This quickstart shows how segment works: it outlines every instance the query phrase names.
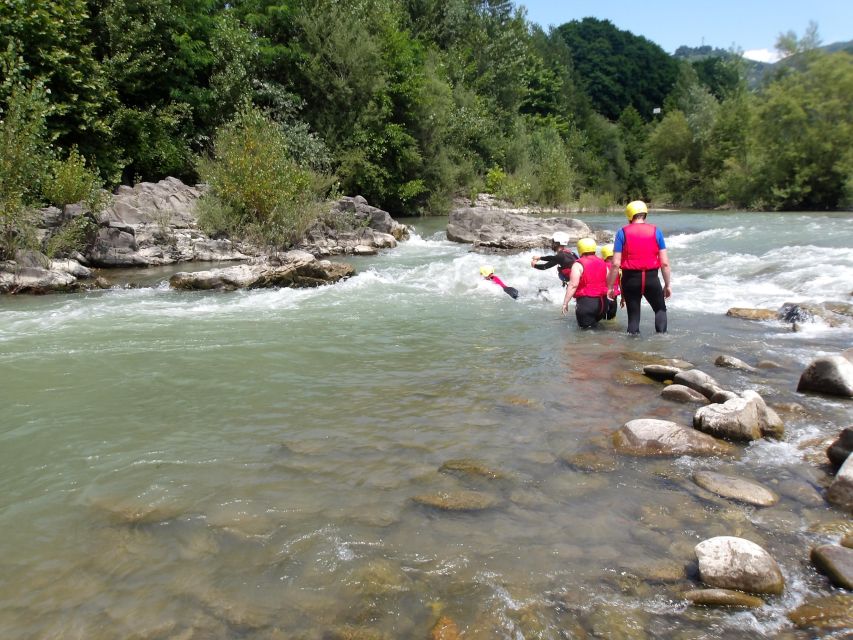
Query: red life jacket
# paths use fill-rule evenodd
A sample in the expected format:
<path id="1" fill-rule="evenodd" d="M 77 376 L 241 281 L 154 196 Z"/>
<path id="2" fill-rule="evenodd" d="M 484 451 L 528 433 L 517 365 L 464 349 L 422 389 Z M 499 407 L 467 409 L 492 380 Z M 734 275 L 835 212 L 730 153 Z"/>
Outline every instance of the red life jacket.
<path id="1" fill-rule="evenodd" d="M 578 261 L 583 265 L 583 269 L 578 287 L 574 295 L 575 298 L 584 297 L 600 297 L 606 295 L 608 291 L 607 282 L 608 265 L 605 261 L 596 255 L 589 254 L 580 257 Z"/>
<path id="2" fill-rule="evenodd" d="M 659 250 L 656 237 L 657 230 L 655 226 L 647 223 L 630 224 L 622 228 L 625 238 L 622 249 L 621 268 L 629 270 L 651 270 L 660 268 Z"/>
<path id="3" fill-rule="evenodd" d="M 565 267 L 558 269 L 558 273 L 565 278 L 566 281 L 568 281 L 570 277 L 571 272 L 571 268 L 573 265 L 575 260 L 575 256 L 571 250 L 567 248 L 560 248 L 557 253 L 564 253 L 569 254 L 572 258 L 572 264 L 567 267 Z"/>

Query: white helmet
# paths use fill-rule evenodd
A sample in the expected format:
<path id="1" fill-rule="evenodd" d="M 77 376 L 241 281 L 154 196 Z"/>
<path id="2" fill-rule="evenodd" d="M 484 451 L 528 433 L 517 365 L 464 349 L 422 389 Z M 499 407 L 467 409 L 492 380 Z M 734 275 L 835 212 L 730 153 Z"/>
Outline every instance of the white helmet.
<path id="1" fill-rule="evenodd" d="M 570 238 L 567 232 L 557 231 L 552 236 L 552 242 L 561 246 L 567 246 L 570 242 Z"/>

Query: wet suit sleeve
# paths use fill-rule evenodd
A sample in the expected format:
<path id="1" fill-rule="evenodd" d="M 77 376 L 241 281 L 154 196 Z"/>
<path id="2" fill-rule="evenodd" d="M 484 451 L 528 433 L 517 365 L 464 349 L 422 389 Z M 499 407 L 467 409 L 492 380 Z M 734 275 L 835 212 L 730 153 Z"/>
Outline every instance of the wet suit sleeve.
<path id="1" fill-rule="evenodd" d="M 538 263 L 534 265 L 534 269 L 542 270 L 546 270 L 555 266 L 559 264 L 560 260 L 559 256 L 551 255 L 546 256 L 541 256 Z"/>

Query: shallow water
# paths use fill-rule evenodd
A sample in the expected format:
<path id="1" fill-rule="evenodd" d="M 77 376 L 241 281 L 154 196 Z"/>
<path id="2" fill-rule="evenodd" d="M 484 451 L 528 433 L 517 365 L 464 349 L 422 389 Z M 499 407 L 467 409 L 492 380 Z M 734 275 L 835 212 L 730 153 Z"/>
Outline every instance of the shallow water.
<path id="1" fill-rule="evenodd" d="M 823 501 L 829 471 L 811 458 L 853 418 L 850 402 L 795 393 L 799 373 L 814 356 L 849 348 L 853 331 L 808 324 L 799 334 L 778 323 L 752 323 L 723 316 L 732 305 L 775 308 L 787 301 L 849 300 L 853 271 L 853 221 L 848 214 L 660 214 L 674 268 L 669 335 L 655 337 L 645 306 L 640 340 L 624 335 L 625 313 L 601 329 L 583 332 L 558 314 L 562 291 L 554 274 L 528 268 L 533 253 L 483 256 L 443 239 L 444 220 L 416 220 L 413 239 L 382 255 L 354 260 L 359 274 L 345 283 L 320 289 L 211 293 L 170 292 L 157 272 L 146 273 L 145 287 L 76 295 L 0 299 L 0 403 L 0 528 L 0 638 L 224 638 L 425 637 L 440 614 L 451 617 L 468 638 L 648 637 L 653 638 L 812 637 L 792 629 L 784 613 L 831 588 L 807 561 L 810 545 L 837 540 L 848 519 Z M 582 471 L 564 461 L 576 453 L 603 451 L 609 434 L 633 417 L 658 417 L 691 424 L 692 408 L 668 403 L 636 371 L 653 358 L 685 358 L 732 389 L 756 388 L 771 405 L 798 401 L 807 413 L 785 415 L 785 440 L 753 442 L 735 459 L 640 460 L 601 455 L 616 464 L 598 472 Z M 784 595 L 752 612 L 688 608 L 678 594 L 697 584 L 694 545 L 713 535 L 738 535 L 762 544 L 779 562 L 788 584 Z M 779 505 L 765 509 L 748 508 L 705 493 L 689 480 L 694 470 L 709 468 L 757 479 L 782 495 Z M 491 510 L 448 514 L 418 505 L 413 496 L 461 490 L 478 490 L 496 501 Z M 717 368 L 712 360 L 722 353 L 781 365 L 753 375 Z M 490 478 L 439 469 L 453 459 L 472 459 L 500 473 Z M 477 273 L 485 262 L 523 295 L 515 302 Z M 614 215 L 583 218 L 595 227 L 616 229 L 623 220 Z"/>

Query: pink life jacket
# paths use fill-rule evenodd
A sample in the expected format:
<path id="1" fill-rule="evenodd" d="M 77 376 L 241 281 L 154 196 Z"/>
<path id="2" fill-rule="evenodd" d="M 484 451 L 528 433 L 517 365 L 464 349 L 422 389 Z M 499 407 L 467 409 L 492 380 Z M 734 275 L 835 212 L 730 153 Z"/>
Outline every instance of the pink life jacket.
<path id="1" fill-rule="evenodd" d="M 625 238 L 622 249 L 621 268 L 629 270 L 651 270 L 660 268 L 659 248 L 656 237 L 657 230 L 655 226 L 647 223 L 630 224 L 622 228 Z"/>
<path id="2" fill-rule="evenodd" d="M 614 295 L 619 296 L 621 293 L 621 268 L 618 274 L 614 283 Z M 608 262 L 605 260 L 609 271 L 612 262 Z"/>
<path id="3" fill-rule="evenodd" d="M 583 269 L 578 287 L 574 295 L 575 298 L 584 297 L 600 297 L 606 295 L 608 291 L 607 283 L 608 265 L 604 260 L 595 255 L 584 255 L 579 258 L 579 261 L 583 267 Z"/>

